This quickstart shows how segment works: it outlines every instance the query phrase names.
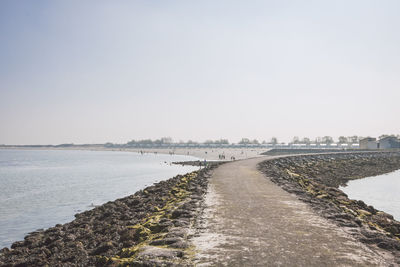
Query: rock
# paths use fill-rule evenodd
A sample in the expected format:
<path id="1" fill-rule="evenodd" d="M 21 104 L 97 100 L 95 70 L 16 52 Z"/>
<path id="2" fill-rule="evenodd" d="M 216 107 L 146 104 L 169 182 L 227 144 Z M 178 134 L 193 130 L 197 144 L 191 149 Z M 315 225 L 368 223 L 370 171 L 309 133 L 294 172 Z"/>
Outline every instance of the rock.
<path id="1" fill-rule="evenodd" d="M 179 227 L 185 227 L 189 226 L 190 222 L 188 218 L 179 218 L 181 219 L 177 219 L 173 221 L 174 226 Z"/>
<path id="2" fill-rule="evenodd" d="M 128 228 L 124 229 L 124 230 L 120 232 L 120 242 L 125 242 L 131 240 L 135 239 L 134 238 L 134 234 L 135 236 L 136 231 L 135 229 Z"/>
<path id="3" fill-rule="evenodd" d="M 14 242 L 11 246 L 12 250 L 13 249 L 24 246 L 25 245 L 24 241 L 16 241 L 18 242 Z"/>
<path id="4" fill-rule="evenodd" d="M 138 257 L 141 258 L 170 258 L 181 257 L 182 253 L 181 251 L 172 249 L 156 247 L 152 246 L 146 246 L 138 253 Z"/>
<path id="5" fill-rule="evenodd" d="M 114 246 L 113 242 L 109 241 L 107 242 L 103 242 L 90 254 L 93 255 L 99 255 L 104 253 L 108 251 L 114 247 Z"/>
<path id="6" fill-rule="evenodd" d="M 354 218 L 355 217 L 347 213 L 337 213 L 339 214 L 334 214 L 330 216 L 327 217 L 333 219 L 338 219 L 353 220 Z"/>
<path id="7" fill-rule="evenodd" d="M 183 240 L 180 240 L 180 241 L 170 244 L 169 246 L 173 248 L 182 249 L 188 249 L 186 248 L 190 247 L 189 243 Z"/>
<path id="8" fill-rule="evenodd" d="M 0 253 L 6 253 L 10 251 L 9 248 L 5 247 L 2 249 L 0 249 Z"/>
<path id="9" fill-rule="evenodd" d="M 168 230 L 169 227 L 173 225 L 173 222 L 169 220 L 167 221 L 166 221 L 154 224 L 149 225 L 149 229 L 154 233 L 164 232 Z"/>
<path id="10" fill-rule="evenodd" d="M 150 244 L 150 245 L 157 246 L 171 245 L 171 244 L 179 242 L 184 240 L 181 238 L 173 238 L 169 237 L 171 238 L 166 238 L 155 240 L 153 240 Z"/>
<path id="11" fill-rule="evenodd" d="M 360 216 L 364 217 L 365 216 L 371 216 L 371 213 L 368 211 L 361 209 L 357 209 L 357 213 L 361 215 Z"/>
<path id="12" fill-rule="evenodd" d="M 378 247 L 389 250 L 393 249 L 398 250 L 400 250 L 400 245 L 398 241 L 388 239 L 382 242 L 377 243 Z"/>
<path id="13" fill-rule="evenodd" d="M 167 235 L 165 236 L 168 237 L 179 237 L 184 238 L 187 234 L 188 231 L 186 229 L 177 227 L 173 227 L 175 228 L 170 229 Z"/>
<path id="14" fill-rule="evenodd" d="M 171 216 L 172 219 L 181 218 L 190 218 L 191 216 L 191 215 L 190 211 L 180 208 L 179 208 L 175 210 L 174 210 Z"/>

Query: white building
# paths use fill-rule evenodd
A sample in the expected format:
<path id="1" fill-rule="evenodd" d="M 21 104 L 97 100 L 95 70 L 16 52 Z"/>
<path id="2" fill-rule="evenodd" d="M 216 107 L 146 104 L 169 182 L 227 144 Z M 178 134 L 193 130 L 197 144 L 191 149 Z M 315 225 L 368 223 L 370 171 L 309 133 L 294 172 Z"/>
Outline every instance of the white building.
<path id="1" fill-rule="evenodd" d="M 378 141 L 377 143 L 376 138 L 366 137 L 368 138 L 364 138 L 359 141 L 360 146 L 358 147 L 361 149 L 378 149 Z"/>

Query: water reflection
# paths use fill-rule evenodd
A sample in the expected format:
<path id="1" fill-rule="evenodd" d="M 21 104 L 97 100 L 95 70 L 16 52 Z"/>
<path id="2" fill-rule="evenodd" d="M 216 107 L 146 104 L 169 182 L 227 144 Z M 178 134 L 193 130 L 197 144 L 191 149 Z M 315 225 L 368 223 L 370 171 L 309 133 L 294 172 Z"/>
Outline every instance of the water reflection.
<path id="1" fill-rule="evenodd" d="M 366 204 L 374 206 L 376 209 L 381 210 L 394 216 L 396 220 L 400 221 L 400 170 L 387 174 L 356 180 L 349 181 L 347 187 L 340 187 L 340 189 L 348 195 L 350 199 L 355 199 L 364 201 Z"/>

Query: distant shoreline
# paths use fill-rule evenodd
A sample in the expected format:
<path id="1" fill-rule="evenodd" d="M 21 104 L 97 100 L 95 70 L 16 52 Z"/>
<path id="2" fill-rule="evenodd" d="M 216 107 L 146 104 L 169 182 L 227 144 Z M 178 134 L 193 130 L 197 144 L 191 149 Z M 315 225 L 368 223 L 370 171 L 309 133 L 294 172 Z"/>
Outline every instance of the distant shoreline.
<path id="1" fill-rule="evenodd" d="M 201 160 L 224 160 L 229 161 L 233 159 L 237 160 L 241 159 L 245 159 L 267 155 L 273 156 L 282 155 L 309 154 L 314 153 L 329 153 L 374 152 L 400 152 L 400 149 L 376 150 L 346 149 L 331 149 L 325 148 L 321 149 L 315 148 L 306 149 L 302 148 L 279 148 L 257 147 L 252 146 L 244 147 L 221 146 L 215 147 L 170 147 L 148 148 L 141 147 L 136 148 L 132 147 L 122 147 L 118 148 L 114 147 L 107 147 L 102 144 L 97 144 L 93 145 L 41 145 L 23 145 L 19 146 L 9 145 L 0 145 L 0 149 L 38 150 L 74 150 L 97 151 L 118 151 L 125 152 L 161 154 L 193 156 Z"/>
<path id="2" fill-rule="evenodd" d="M 191 156 L 198 158 L 201 160 L 221 160 L 220 155 L 224 155 L 225 160 L 230 160 L 232 156 L 236 159 L 244 159 L 254 157 L 262 156 L 261 153 L 268 151 L 268 149 L 262 148 L 254 148 L 250 147 L 246 148 L 198 148 L 193 147 L 183 148 L 110 148 L 102 146 L 80 146 L 76 145 L 76 146 L 63 147 L 59 146 L 0 146 L 0 149 L 32 150 L 75 150 L 98 151 L 112 151 L 129 152 L 140 153 L 163 154 Z"/>

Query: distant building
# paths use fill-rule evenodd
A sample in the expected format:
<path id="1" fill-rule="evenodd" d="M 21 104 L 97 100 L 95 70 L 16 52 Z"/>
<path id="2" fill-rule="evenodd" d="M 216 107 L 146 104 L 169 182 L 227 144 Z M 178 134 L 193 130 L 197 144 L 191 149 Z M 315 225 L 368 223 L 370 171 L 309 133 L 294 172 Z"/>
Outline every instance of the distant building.
<path id="1" fill-rule="evenodd" d="M 397 138 L 393 136 L 388 136 L 379 140 L 379 148 L 382 149 L 400 148 L 400 140 Z"/>
<path id="2" fill-rule="evenodd" d="M 378 149 L 379 146 L 377 140 L 376 142 L 376 138 L 368 137 L 366 138 L 364 138 L 359 141 L 359 148 L 362 149 Z"/>
<path id="3" fill-rule="evenodd" d="M 356 148 L 360 148 L 360 147 L 359 143 L 353 143 L 351 144 L 351 148 L 354 148 L 352 149 Z"/>

